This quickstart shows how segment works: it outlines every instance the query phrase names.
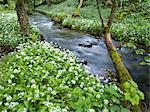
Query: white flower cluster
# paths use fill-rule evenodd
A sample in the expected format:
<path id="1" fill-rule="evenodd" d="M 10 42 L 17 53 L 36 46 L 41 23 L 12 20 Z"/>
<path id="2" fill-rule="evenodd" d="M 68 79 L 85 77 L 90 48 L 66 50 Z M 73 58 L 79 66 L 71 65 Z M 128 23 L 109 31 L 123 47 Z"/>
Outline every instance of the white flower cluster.
<path id="1" fill-rule="evenodd" d="M 104 95 L 108 93 L 104 92 L 105 86 L 93 75 L 90 74 L 88 70 L 87 70 L 80 64 L 76 63 L 76 57 L 69 51 L 64 51 L 64 52 L 57 48 L 54 48 L 53 44 L 45 42 L 38 42 L 34 43 L 30 43 L 22 44 L 21 47 L 18 47 L 19 50 L 16 52 L 17 56 L 16 57 L 15 52 L 12 56 L 14 60 L 11 62 L 7 63 L 10 67 L 8 75 L 6 82 L 8 82 L 6 86 L 0 85 L 0 91 L 4 91 L 12 87 L 14 90 L 13 92 L 15 95 L 4 94 L 4 98 L 0 104 L 0 108 L 4 104 L 8 109 L 12 109 L 19 105 L 19 101 L 15 103 L 16 99 L 22 99 L 28 102 L 33 106 L 32 104 L 39 102 L 45 106 L 51 112 L 66 112 L 73 108 L 79 108 L 71 106 L 76 103 L 80 98 L 83 100 L 91 99 L 94 100 L 93 102 L 97 103 L 98 107 L 95 108 L 99 109 L 100 108 L 103 112 L 107 112 L 108 109 L 104 107 L 108 107 L 110 103 L 108 98 L 103 99 Z M 64 108 L 60 108 L 61 103 L 59 105 L 60 100 L 63 102 L 73 102 L 69 106 Z M 86 110 L 90 112 L 95 112 L 94 106 Z M 115 91 L 119 91 L 118 87 L 112 84 L 111 87 L 113 87 Z M 23 112 L 27 112 L 29 110 L 26 108 L 24 108 Z M 12 92 L 11 88 L 8 92 Z M 87 103 L 83 102 L 85 106 Z M 107 90 L 110 87 L 108 86 Z M 51 99 L 56 98 L 53 100 Z M 4 110 L 5 112 L 5 107 Z"/>

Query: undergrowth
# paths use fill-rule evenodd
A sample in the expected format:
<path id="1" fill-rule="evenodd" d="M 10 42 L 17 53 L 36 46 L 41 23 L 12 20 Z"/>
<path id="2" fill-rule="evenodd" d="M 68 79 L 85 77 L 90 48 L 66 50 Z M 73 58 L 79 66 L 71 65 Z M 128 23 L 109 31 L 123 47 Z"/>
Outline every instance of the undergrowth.
<path id="1" fill-rule="evenodd" d="M 37 28 L 30 26 L 30 30 L 31 32 L 30 37 L 23 37 L 21 33 L 20 32 L 20 27 L 18 22 L 17 19 L 16 13 L 4 13 L 0 14 L 0 30 L 1 28 L 0 33 L 0 47 L 8 47 L 15 48 L 15 46 L 16 46 L 20 43 L 27 42 L 25 41 L 31 40 L 35 41 L 39 39 L 39 30 L 38 32 Z"/>
<path id="2" fill-rule="evenodd" d="M 102 84 L 99 79 L 98 79 L 79 64 L 77 63 L 76 58 L 70 51 L 62 51 L 55 47 L 51 44 L 46 42 L 31 42 L 22 44 L 17 47 L 18 48 L 15 52 L 11 53 L 0 62 L 0 106 L 0 112 L 5 110 L 13 112 L 18 111 L 23 111 L 28 112 L 26 111 L 39 112 L 47 112 L 47 111 L 51 112 L 55 111 L 60 112 L 74 111 L 83 112 L 94 112 L 98 111 L 107 112 L 110 110 L 111 112 L 118 111 L 124 112 L 128 112 L 128 109 L 123 106 L 123 102 L 125 101 L 124 96 L 121 90 L 114 84 Z"/>

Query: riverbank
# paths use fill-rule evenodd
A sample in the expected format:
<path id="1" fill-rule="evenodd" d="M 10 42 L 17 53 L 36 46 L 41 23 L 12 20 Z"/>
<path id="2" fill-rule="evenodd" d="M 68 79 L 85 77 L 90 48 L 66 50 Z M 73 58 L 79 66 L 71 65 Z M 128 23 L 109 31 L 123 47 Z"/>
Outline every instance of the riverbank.
<path id="1" fill-rule="evenodd" d="M 42 111 L 55 110 L 64 110 L 64 109 L 69 111 L 73 110 L 84 111 L 96 111 L 98 110 L 107 111 L 111 110 L 116 111 L 126 111 L 131 110 L 132 106 L 128 108 L 123 108 L 127 105 L 123 104 L 128 100 L 133 104 L 138 104 L 140 99 L 143 99 L 143 94 L 139 92 L 135 83 L 132 89 L 136 90 L 134 94 L 138 92 L 141 94 L 137 96 L 139 100 L 133 101 L 136 99 L 125 99 L 128 91 L 122 92 L 116 85 L 112 83 L 108 84 L 104 84 L 99 81 L 96 77 L 91 74 L 78 63 L 75 56 L 71 52 L 67 51 L 61 51 L 60 49 L 56 48 L 50 43 L 44 42 L 40 42 L 33 38 L 30 39 L 34 42 L 28 41 L 24 42 L 19 40 L 16 45 L 20 44 L 19 45 L 14 52 L 10 53 L 6 56 L 3 59 L 0 63 L 0 75 L 1 79 L 0 83 L 2 92 L 1 97 L 2 102 L 0 103 L 1 109 L 10 111 L 13 107 L 14 112 L 16 110 L 39 111 L 42 107 Z M 20 28 L 15 26 L 16 29 L 11 28 L 16 31 L 17 31 L 15 35 L 21 35 L 17 28 Z M 53 99 L 53 102 L 41 102 L 49 99 Z M 72 98 L 67 95 L 71 93 L 71 96 L 76 96 Z M 97 87 L 97 85 L 101 84 L 102 88 Z M 90 100 L 90 107 L 86 107 L 89 102 Z M 50 93 L 47 93 L 47 91 L 50 87 Z M 65 71 L 63 74 L 59 69 Z M 44 84 L 47 87 L 42 88 Z M 6 35 L 11 37 L 13 35 Z M 85 85 L 81 86 L 84 82 Z M 17 23 L 17 20 L 13 21 Z M 63 83 L 67 81 L 69 83 Z M 98 94 L 102 92 L 104 94 Z M 23 97 L 20 101 L 20 99 L 23 95 Z M 83 99 L 79 99 L 83 96 Z M 52 85 L 47 85 L 50 83 Z M 50 103 L 52 105 L 47 105 Z M 81 103 L 83 105 L 80 107 Z M 91 100 L 93 101 L 91 104 Z M 36 102 L 36 106 L 34 105 Z"/>
<path id="2" fill-rule="evenodd" d="M 0 24 L 0 27 L 6 30 L 2 30 L 2 37 L 1 44 L 5 45 L 6 44 L 14 45 L 15 50 L 4 57 L 0 62 L 0 111 L 30 111 L 34 112 L 41 111 L 47 112 L 48 111 L 57 111 L 61 112 L 74 111 L 84 111 L 95 112 L 100 110 L 105 112 L 110 110 L 119 111 L 127 111 L 131 109 L 125 107 L 125 99 L 124 94 L 117 85 L 112 83 L 108 84 L 104 84 L 98 79 L 79 63 L 77 62 L 76 57 L 73 53 L 67 50 L 61 50 L 51 43 L 45 42 L 47 41 L 41 42 L 32 38 L 36 35 L 31 34 L 31 38 L 27 41 L 18 40 L 18 36 L 22 39 L 26 38 L 21 36 L 17 20 L 15 16 L 11 16 L 8 14 L 2 14 L 1 19 L 3 24 Z M 10 37 L 7 41 L 5 37 Z M 13 44 L 11 40 L 15 41 Z"/>
<path id="3" fill-rule="evenodd" d="M 144 46 L 146 48 L 150 46 L 150 38 L 148 22 L 149 24 L 150 22 L 148 18 L 148 11 L 144 9 L 148 6 L 149 2 L 142 2 L 139 6 L 133 5 L 129 5 L 130 8 L 124 7 L 119 8 L 114 21 L 111 31 L 114 39 L 117 40 L 122 41 L 122 43 L 127 45 L 127 46 L 135 48 L 140 46 Z M 35 10 L 48 16 L 53 20 L 62 24 L 62 26 L 70 28 L 75 30 L 79 30 L 91 33 L 91 34 L 98 35 L 100 31 L 101 25 L 99 21 L 99 18 L 95 3 L 87 3 L 85 0 L 85 4 L 80 10 L 80 17 L 76 18 L 72 16 L 73 14 L 76 10 L 78 3 L 79 2 L 68 0 L 65 1 L 58 4 L 52 4 L 51 6 L 43 5 L 35 9 Z M 106 19 L 108 17 L 110 8 L 105 7 L 101 5 L 100 5 L 102 9 L 103 15 Z M 141 7 L 141 9 L 140 10 L 137 8 Z"/>
<path id="4" fill-rule="evenodd" d="M 49 42 L 55 42 L 63 48 L 65 48 L 71 50 L 80 60 L 84 60 L 86 63 L 90 72 L 94 74 L 99 77 L 103 76 L 104 75 L 103 73 L 105 69 L 113 70 L 114 67 L 113 66 L 110 58 L 108 54 L 107 49 L 103 40 L 104 39 L 95 39 L 94 36 L 91 35 L 86 33 L 74 31 L 75 30 L 70 30 L 67 28 L 63 28 L 58 24 L 54 24 L 54 21 L 50 21 L 52 20 L 46 16 L 45 16 L 42 14 L 36 13 L 31 16 L 30 17 L 30 21 L 33 25 L 37 26 L 45 37 L 45 39 Z M 132 75 L 133 79 L 138 83 L 140 88 L 146 95 L 146 101 L 149 101 L 148 92 L 149 94 L 148 84 L 148 78 L 146 74 L 141 71 L 147 71 L 148 74 L 148 68 L 143 66 L 140 66 L 138 63 L 142 58 L 136 56 L 132 50 L 126 48 L 122 48 L 122 49 L 118 51 L 120 52 L 123 58 L 123 60 L 125 63 L 125 64 Z M 148 89 L 143 89 L 146 87 Z"/>

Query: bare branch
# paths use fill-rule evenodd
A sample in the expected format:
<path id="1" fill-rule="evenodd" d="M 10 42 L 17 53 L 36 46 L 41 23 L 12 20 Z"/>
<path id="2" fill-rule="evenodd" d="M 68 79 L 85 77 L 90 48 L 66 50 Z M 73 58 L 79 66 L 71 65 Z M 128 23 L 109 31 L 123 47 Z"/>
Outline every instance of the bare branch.
<path id="1" fill-rule="evenodd" d="M 99 2 L 100 1 L 96 0 L 98 13 L 99 15 L 99 17 L 101 21 L 102 25 L 102 30 L 104 27 L 104 22 L 102 14 L 100 10 L 99 3 Z"/>
<path id="2" fill-rule="evenodd" d="M 78 6 L 78 10 L 79 9 L 82 7 L 84 0 L 80 0 L 80 2 Z"/>
<path id="3" fill-rule="evenodd" d="M 109 30 L 113 22 L 115 15 L 118 4 L 119 3 L 115 2 L 112 4 L 112 6 L 110 14 L 107 24 L 108 30 Z"/>

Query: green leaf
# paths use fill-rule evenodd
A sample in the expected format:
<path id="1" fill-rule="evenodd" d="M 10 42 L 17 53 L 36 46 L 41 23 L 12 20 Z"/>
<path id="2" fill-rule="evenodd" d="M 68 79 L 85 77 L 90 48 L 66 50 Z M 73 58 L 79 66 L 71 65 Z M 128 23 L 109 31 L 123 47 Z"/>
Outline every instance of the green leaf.
<path id="1" fill-rule="evenodd" d="M 25 107 L 22 105 L 21 104 L 17 111 L 18 112 L 22 112 L 23 111 Z"/>
<path id="2" fill-rule="evenodd" d="M 136 54 L 141 55 L 143 55 L 145 51 L 144 49 L 138 49 L 134 52 L 136 52 Z"/>
<path id="3" fill-rule="evenodd" d="M 143 61 L 138 64 L 142 65 L 146 65 L 148 64 L 144 61 Z"/>
<path id="4" fill-rule="evenodd" d="M 126 88 L 130 88 L 130 83 L 128 82 L 126 82 L 122 85 Z"/>
<path id="5" fill-rule="evenodd" d="M 132 86 L 136 88 L 138 88 L 138 85 L 133 81 L 129 81 Z"/>
<path id="6" fill-rule="evenodd" d="M 121 108 L 121 112 L 131 112 L 126 108 Z"/>
<path id="7" fill-rule="evenodd" d="M 120 111 L 120 107 L 116 105 L 112 106 L 111 105 L 110 110 L 112 112 L 119 112 Z"/>
<path id="8" fill-rule="evenodd" d="M 133 48 L 137 48 L 133 43 L 129 43 L 129 42 L 125 45 L 128 47 Z"/>
<path id="9" fill-rule="evenodd" d="M 28 101 L 24 101 L 24 104 L 26 108 L 29 108 L 30 104 Z"/>
<path id="10" fill-rule="evenodd" d="M 141 99 L 144 100 L 144 96 L 143 92 L 139 91 L 138 92 L 138 93 Z"/>
<path id="11" fill-rule="evenodd" d="M 47 112 L 47 107 L 43 106 L 42 105 L 40 112 Z"/>
<path id="12" fill-rule="evenodd" d="M 129 100 L 129 102 L 131 98 L 130 93 L 124 93 L 125 95 L 125 100 Z"/>
<path id="13" fill-rule="evenodd" d="M 145 61 L 150 63 L 150 56 L 145 56 L 144 59 Z"/>

